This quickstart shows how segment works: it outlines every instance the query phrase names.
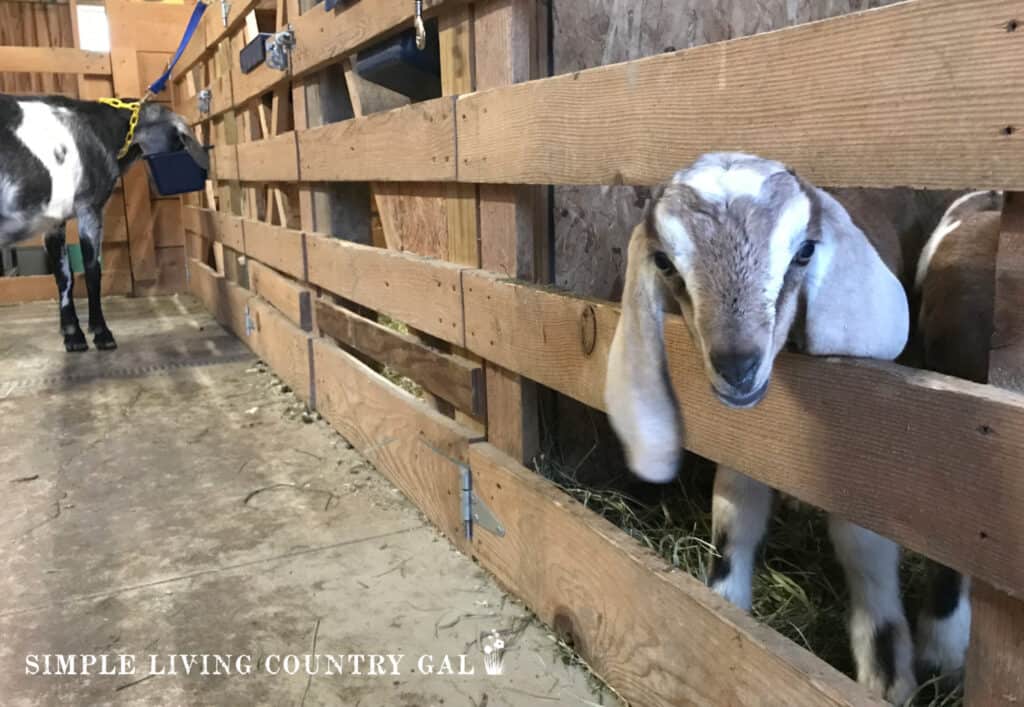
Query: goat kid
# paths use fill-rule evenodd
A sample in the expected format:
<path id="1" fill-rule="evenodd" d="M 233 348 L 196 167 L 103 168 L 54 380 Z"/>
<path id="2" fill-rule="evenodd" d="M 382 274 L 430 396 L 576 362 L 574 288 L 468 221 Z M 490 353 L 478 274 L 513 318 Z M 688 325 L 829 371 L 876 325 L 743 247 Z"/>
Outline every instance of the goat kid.
<path id="1" fill-rule="evenodd" d="M 66 222 L 77 217 L 89 307 L 89 328 L 99 349 L 116 349 L 116 342 L 104 319 L 101 306 L 101 250 L 104 208 L 119 178 L 141 155 L 186 149 L 199 164 L 208 167 L 208 156 L 193 136 L 184 120 L 161 104 L 142 103 L 134 135 L 129 136 L 132 111 L 97 102 L 74 100 L 58 96 L 17 97 L 0 94 L 0 248 L 43 232 L 46 250 L 55 276 L 59 298 L 61 330 L 66 351 L 85 351 L 88 347 L 76 313 L 73 296 L 73 281 L 66 243 Z"/>
<path id="2" fill-rule="evenodd" d="M 766 393 L 776 355 L 787 344 L 807 354 L 897 359 L 909 339 L 910 313 L 902 276 L 921 250 L 953 195 L 902 190 L 841 190 L 831 193 L 812 187 L 780 163 L 740 154 L 709 154 L 678 174 L 653 199 L 645 219 L 635 228 L 630 242 L 622 314 L 610 350 L 605 393 L 611 424 L 624 444 L 630 469 L 645 480 L 664 483 L 674 477 L 681 459 L 680 412 L 669 378 L 662 331 L 665 307 L 674 304 L 682 311 L 714 393 L 727 405 L 740 408 L 756 405 Z M 978 214 L 992 197 L 973 196 L 956 202 L 923 252 L 930 257 L 918 278 L 923 365 L 983 381 L 982 363 L 992 319 L 979 315 L 994 265 L 992 216 Z M 899 592 L 899 546 L 875 533 L 833 516 L 829 518 L 830 535 L 847 578 L 851 601 L 849 631 L 858 680 L 875 693 L 899 703 L 916 688 L 913 641 Z M 718 467 L 713 498 L 713 540 L 720 556 L 713 561 L 708 580 L 714 591 L 749 611 L 755 552 L 766 531 L 774 490 L 730 468 Z M 970 614 L 966 581 L 949 568 L 935 566 L 932 596 L 918 622 L 918 668 L 946 672 L 962 667 L 969 629 Z M 957 248 L 968 250 L 989 269 L 978 278 L 959 269 Z M 963 224 L 985 236 L 968 246 L 960 237 Z M 961 326 L 977 328 L 969 345 L 964 343 Z M 957 295 L 972 289 L 970 303 Z"/>

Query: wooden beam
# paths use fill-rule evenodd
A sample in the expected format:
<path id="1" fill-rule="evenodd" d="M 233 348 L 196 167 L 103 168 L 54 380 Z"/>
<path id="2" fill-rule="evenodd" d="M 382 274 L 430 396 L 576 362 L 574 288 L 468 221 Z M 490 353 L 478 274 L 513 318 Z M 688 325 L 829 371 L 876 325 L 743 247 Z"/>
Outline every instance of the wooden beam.
<path id="1" fill-rule="evenodd" d="M 54 47 L 26 47 L 0 46 L 0 72 L 51 73 L 86 75 L 111 75 L 112 71 L 110 54 L 87 51 L 72 48 Z"/>
<path id="2" fill-rule="evenodd" d="M 289 19 L 295 30 L 297 43 L 292 56 L 292 73 L 297 77 L 304 76 L 342 58 L 359 49 L 398 30 L 412 27 L 413 17 L 413 4 L 404 0 L 378 0 L 373 3 L 354 3 L 340 8 L 331 13 L 321 12 L 309 12 Z M 437 14 L 443 9 L 448 9 L 467 0 L 424 0 L 423 4 L 425 15 Z"/>
<path id="3" fill-rule="evenodd" d="M 247 341 L 249 333 L 246 324 L 246 315 L 252 295 L 249 291 L 231 282 L 205 264 L 195 259 L 189 259 L 189 279 L 190 291 L 199 299 L 218 322 L 242 340 Z"/>
<path id="4" fill-rule="evenodd" d="M 301 181 L 405 181 L 414 180 L 451 181 L 455 179 L 455 142 L 452 98 L 441 98 L 401 108 L 298 132 L 300 175 Z"/>
<path id="5" fill-rule="evenodd" d="M 989 382 L 998 386 L 1024 392 L 1024 315 L 1021 310 L 1024 299 L 1024 192 L 1009 192 L 1006 196 L 997 261 L 996 296 L 994 315 L 994 331 L 990 359 Z"/>
<path id="6" fill-rule="evenodd" d="M 305 251 L 304 234 L 300 231 L 288 229 L 249 219 L 242 219 L 242 225 L 244 236 L 244 252 L 249 256 L 275 269 L 288 274 L 297 279 L 306 280 Z"/>
<path id="7" fill-rule="evenodd" d="M 230 3 L 228 20 L 226 26 L 220 14 L 220 6 L 214 3 L 208 8 L 200 26 L 191 44 L 202 47 L 202 51 L 197 51 L 193 49 L 186 51 L 172 73 L 172 80 L 177 81 L 188 73 L 200 60 L 207 59 L 224 37 L 234 33 L 244 26 L 246 16 L 260 4 L 261 0 L 246 0 Z"/>
<path id="8" fill-rule="evenodd" d="M 273 370 L 279 376 L 290 385 L 297 396 L 312 407 L 316 408 L 316 394 L 312 376 L 312 342 L 310 336 L 293 324 L 270 304 L 257 297 L 250 300 L 249 307 L 252 329 L 248 343 Z"/>
<path id="9" fill-rule="evenodd" d="M 245 253 L 245 247 L 242 223 L 242 218 L 219 211 L 190 206 L 184 206 L 183 211 L 183 225 L 186 230 L 196 233 L 209 240 L 226 245 L 234 250 Z"/>
<path id="10" fill-rule="evenodd" d="M 459 99 L 459 181 L 546 184 L 651 184 L 663 181 L 705 151 L 740 150 L 785 161 L 811 182 L 823 186 L 909 186 L 939 188 L 1024 188 L 1024 175 L 1018 167 L 1024 157 L 1024 130 L 1017 117 L 1024 113 L 1024 92 L 1020 91 L 1019 68 L 1024 45 L 1024 31 L 1016 30 L 1021 8 L 1017 0 L 934 0 L 904 3 L 792 28 L 564 75 L 503 90 L 470 95 Z M 478 65 L 480 87 L 484 89 L 483 70 Z"/>
<path id="11" fill-rule="evenodd" d="M 462 296 L 460 278 L 462 267 L 406 253 L 401 253 L 348 242 L 320 234 L 306 234 L 309 282 L 346 299 L 387 314 L 419 330 L 458 345 L 463 345 Z"/>
<path id="12" fill-rule="evenodd" d="M 411 335 L 398 332 L 319 298 L 316 302 L 316 320 L 321 333 L 338 341 L 414 380 L 428 391 L 449 402 L 458 409 L 476 417 L 483 417 L 485 410 L 483 390 L 483 370 L 481 365 L 463 358 L 435 350 Z"/>
<path id="13" fill-rule="evenodd" d="M 265 299 L 302 330 L 309 332 L 312 328 L 312 308 L 309 290 L 292 280 L 270 268 L 250 258 L 248 261 L 249 289 Z"/>
<path id="14" fill-rule="evenodd" d="M 1024 480 L 1019 461 L 1024 458 L 1024 396 L 938 374 L 877 362 L 780 354 L 769 393 L 755 409 L 739 411 L 728 409 L 711 392 L 702 365 L 681 317 L 668 317 L 665 335 L 669 364 L 683 416 L 684 447 L 712 460 L 730 466 L 813 505 L 838 514 L 1017 596 L 1024 596 L 1024 565 L 1016 561 L 1024 544 Z M 599 409 L 604 409 L 603 392 L 608 350 L 618 319 L 618 307 L 505 281 L 484 272 L 463 272 L 467 347 L 475 354 Z M 943 506 L 943 514 L 932 512 L 937 503 Z M 957 497 L 956 505 L 942 500 Z"/>
<path id="15" fill-rule="evenodd" d="M 475 491 L 506 529 L 500 538 L 480 528 L 474 532 L 472 555 L 561 636 L 630 704 L 664 707 L 679 705 L 883 705 L 848 678 L 722 599 L 689 574 L 673 569 L 618 528 L 571 499 L 551 483 L 488 444 L 471 444 L 469 457 Z"/>
<path id="16" fill-rule="evenodd" d="M 298 157 L 295 132 L 287 132 L 276 136 L 268 136 L 260 140 L 239 143 L 237 147 L 238 159 L 238 176 L 242 181 L 251 182 L 293 182 L 299 180 Z"/>

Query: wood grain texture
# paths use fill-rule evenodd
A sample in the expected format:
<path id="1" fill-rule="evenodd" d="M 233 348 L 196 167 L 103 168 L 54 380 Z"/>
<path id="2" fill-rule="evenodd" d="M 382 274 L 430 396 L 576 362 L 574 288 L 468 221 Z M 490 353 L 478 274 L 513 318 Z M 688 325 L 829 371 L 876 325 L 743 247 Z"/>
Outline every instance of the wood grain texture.
<path id="1" fill-rule="evenodd" d="M 313 343 L 314 368 L 319 411 L 353 446 L 420 508 L 430 521 L 458 547 L 465 547 L 459 502 L 460 476 L 456 461 L 468 462 L 468 446 L 473 434 L 452 420 L 434 411 L 405 391 L 395 386 L 350 355 L 325 339 L 316 339 Z"/>
<path id="2" fill-rule="evenodd" d="M 275 182 L 298 181 L 299 177 L 296 133 L 288 132 L 283 134 L 249 142 L 242 142 L 237 145 L 238 168 L 238 176 L 242 181 L 255 182 Z"/>
<path id="3" fill-rule="evenodd" d="M 572 499 L 548 481 L 485 442 L 469 446 L 474 489 L 507 529 L 503 539 L 479 529 L 474 534 L 472 552 L 479 562 L 577 650 L 590 666 L 631 704 L 664 707 L 679 705 L 745 705 L 756 706 L 883 705 L 844 675 L 723 600 L 690 575 L 671 568 L 628 535 Z"/>
<path id="4" fill-rule="evenodd" d="M 1024 108 L 1023 82 L 1016 68 L 1024 52 L 1024 32 L 1006 30 L 1020 9 L 1016 0 L 937 0 L 907 3 L 761 35 L 574 73 L 511 88 L 465 96 L 458 101 L 459 181 L 576 184 L 650 184 L 662 181 L 705 151 L 742 150 L 785 161 L 817 185 L 1021 188 L 1024 178 L 1015 166 L 1024 155 L 1024 145 L 1015 118 Z M 485 87 L 478 65 L 479 88 Z"/>
<path id="5" fill-rule="evenodd" d="M 1024 704 L 1024 603 L 1001 592 L 984 583 L 975 581 L 971 588 L 972 614 L 971 637 L 968 653 L 965 682 L 965 704 L 971 707 L 1001 707 Z"/>
<path id="6" fill-rule="evenodd" d="M 312 312 L 310 292 L 307 288 L 255 260 L 248 259 L 249 288 L 275 307 L 294 324 L 304 331 L 310 331 L 312 327 Z"/>
<path id="7" fill-rule="evenodd" d="M 242 340 L 248 342 L 246 327 L 246 310 L 252 298 L 251 292 L 227 280 L 223 275 L 219 275 L 208 266 L 194 259 L 189 259 L 189 281 L 190 291 L 199 299 L 218 322 Z"/>
<path id="8" fill-rule="evenodd" d="M 0 277 L 0 304 L 12 304 L 36 301 L 57 300 L 57 291 L 54 279 L 51 275 L 34 275 L 30 276 Z M 132 293 L 132 282 L 130 269 L 104 271 L 101 287 L 103 296 L 114 295 L 127 295 Z M 74 296 L 81 298 L 86 296 L 84 277 L 80 274 L 75 274 Z"/>
<path id="9" fill-rule="evenodd" d="M 1006 195 L 997 260 L 996 283 L 996 301 L 994 313 L 994 328 L 989 370 L 989 382 L 998 386 L 1024 392 L 1024 223 L 1024 192 L 1011 192 Z"/>
<path id="10" fill-rule="evenodd" d="M 402 253 L 351 243 L 320 234 L 306 234 L 309 282 L 347 299 L 393 317 L 419 330 L 458 345 L 463 345 L 462 296 L 460 278 L 462 267 L 406 253 Z"/>
<path id="11" fill-rule="evenodd" d="M 302 232 L 243 218 L 245 254 L 265 264 L 300 280 L 306 280 L 304 235 Z"/>
<path id="12" fill-rule="evenodd" d="M 275 373 L 291 386 L 298 397 L 315 407 L 315 401 L 312 384 L 311 371 L 311 341 L 309 335 L 298 328 L 266 301 L 257 297 L 250 300 L 249 309 L 254 328 L 248 339 L 249 346 L 273 369 Z"/>
<path id="13" fill-rule="evenodd" d="M 455 179 L 455 142 L 452 98 L 440 98 L 389 111 L 298 132 L 301 181 L 450 181 Z"/>
<path id="14" fill-rule="evenodd" d="M 449 228 L 446 193 L 449 184 L 396 182 L 380 182 L 373 185 L 373 191 L 385 234 L 388 247 L 445 260 L 449 259 Z"/>
<path id="15" fill-rule="evenodd" d="M 86 51 L 73 48 L 43 46 L 35 47 L 9 46 L 0 46 L 0 72 L 34 73 L 38 72 L 85 75 L 108 75 L 112 74 L 110 54 Z"/>
<path id="16" fill-rule="evenodd" d="M 182 215 L 184 228 L 214 242 L 221 243 L 239 252 L 245 252 L 245 248 L 241 218 L 222 212 L 190 206 L 184 206 Z"/>
<path id="17" fill-rule="evenodd" d="M 313 10 L 289 19 L 296 32 L 297 45 L 293 53 L 293 74 L 298 77 L 304 76 L 367 45 L 373 41 L 397 30 L 412 26 L 414 4 L 401 0 L 378 0 L 373 3 L 355 3 L 342 7 L 331 13 Z M 430 16 L 468 0 L 423 0 L 424 14 Z"/>
<path id="18" fill-rule="evenodd" d="M 242 73 L 238 64 L 232 64 L 231 75 L 233 98 L 236 107 L 241 107 L 253 99 L 271 91 L 278 86 L 288 82 L 289 76 L 288 72 L 283 72 L 272 69 L 265 64 L 261 64 L 247 74 Z"/>
<path id="19" fill-rule="evenodd" d="M 212 6 L 205 14 L 199 29 L 172 74 L 172 79 L 176 82 L 182 78 L 194 67 L 197 62 L 208 57 L 214 51 L 216 46 L 224 37 L 234 33 L 244 26 L 246 15 L 260 4 L 261 0 L 245 0 L 241 2 L 232 2 L 229 6 L 229 14 L 227 26 L 222 22 L 219 12 L 219 6 Z"/>
<path id="20" fill-rule="evenodd" d="M 685 448 L 739 470 L 797 498 L 866 526 L 912 549 L 989 582 L 1004 591 L 1024 597 L 1024 566 L 1017 561 L 1024 547 L 1024 474 L 1024 396 L 932 373 L 875 362 L 782 354 L 777 360 L 769 393 L 757 407 L 743 411 L 729 410 L 713 396 L 682 318 L 669 316 L 665 331 L 670 368 L 683 415 Z M 465 272 L 463 278 L 466 313 L 466 346 L 475 354 L 601 410 L 608 348 L 618 319 L 618 307 L 501 280 L 485 273 Z"/>
<path id="21" fill-rule="evenodd" d="M 428 346 L 415 337 L 398 332 L 324 300 L 319 298 L 315 304 L 317 325 L 321 333 L 338 341 L 414 380 L 427 390 L 453 405 L 458 409 L 476 417 L 482 417 L 485 412 L 482 365 L 467 359 L 438 351 Z"/>

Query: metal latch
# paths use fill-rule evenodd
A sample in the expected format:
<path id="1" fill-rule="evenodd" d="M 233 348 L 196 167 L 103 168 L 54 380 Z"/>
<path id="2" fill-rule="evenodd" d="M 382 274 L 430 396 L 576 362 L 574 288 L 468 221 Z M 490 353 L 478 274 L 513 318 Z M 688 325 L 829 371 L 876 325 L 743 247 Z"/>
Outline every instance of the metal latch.
<path id="1" fill-rule="evenodd" d="M 201 114 L 209 114 L 211 109 L 212 92 L 208 87 L 199 91 L 197 95 L 198 109 Z"/>
<path id="2" fill-rule="evenodd" d="M 266 63 L 270 68 L 281 71 L 288 71 L 290 51 L 295 47 L 295 35 L 292 26 L 288 25 L 284 31 L 276 33 L 267 38 L 265 45 L 266 53 Z"/>
<path id="3" fill-rule="evenodd" d="M 472 475 L 469 466 L 460 463 L 462 511 L 462 516 L 466 539 L 472 540 L 474 527 L 478 526 L 499 537 L 504 537 L 505 533 L 504 527 L 480 497 L 476 495 L 472 488 Z"/>
<path id="4" fill-rule="evenodd" d="M 244 312 L 244 316 L 245 332 L 247 337 L 250 336 L 255 329 L 255 326 L 251 314 L 250 308 L 248 304 L 246 304 Z"/>
<path id="5" fill-rule="evenodd" d="M 426 30 L 422 15 L 423 9 L 423 4 L 422 0 L 415 0 L 414 5 L 414 17 L 415 41 L 417 49 L 424 50 L 426 46 Z"/>

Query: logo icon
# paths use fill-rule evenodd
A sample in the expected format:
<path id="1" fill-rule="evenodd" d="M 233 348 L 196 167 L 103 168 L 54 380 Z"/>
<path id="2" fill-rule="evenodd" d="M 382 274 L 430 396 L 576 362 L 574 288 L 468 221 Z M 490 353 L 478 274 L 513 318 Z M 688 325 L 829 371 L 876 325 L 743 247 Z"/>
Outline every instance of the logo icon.
<path id="1" fill-rule="evenodd" d="M 484 667 L 487 674 L 493 676 L 501 675 L 503 672 L 503 662 L 505 643 L 497 630 L 492 629 L 482 640 L 482 644 L 484 655 Z"/>

